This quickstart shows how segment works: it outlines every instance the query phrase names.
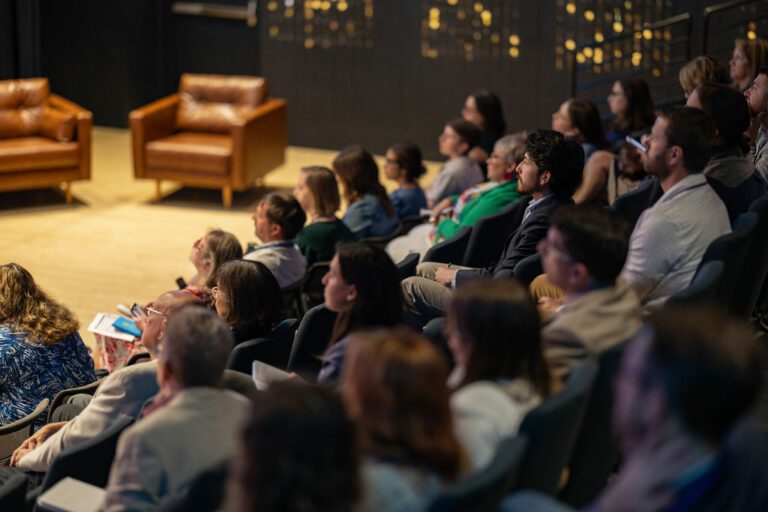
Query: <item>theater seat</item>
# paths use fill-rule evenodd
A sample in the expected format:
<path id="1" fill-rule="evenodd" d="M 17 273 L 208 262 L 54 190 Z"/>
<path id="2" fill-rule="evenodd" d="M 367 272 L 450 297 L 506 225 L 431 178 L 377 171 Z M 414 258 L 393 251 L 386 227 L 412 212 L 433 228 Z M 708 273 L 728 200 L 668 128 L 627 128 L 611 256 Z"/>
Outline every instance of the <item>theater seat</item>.
<path id="1" fill-rule="evenodd" d="M 7 191 L 64 185 L 67 204 L 72 202 L 71 181 L 90 179 L 92 114 L 85 109 L 50 92 L 48 80 L 44 78 L 25 79 L 0 81 L 0 191 Z"/>
<path id="2" fill-rule="evenodd" d="M 242 191 L 257 184 L 270 171 L 284 163 L 287 140 L 286 101 L 281 99 L 268 98 L 267 81 L 262 77 L 185 74 L 181 77 L 179 92 L 132 111 L 130 115 L 134 171 L 136 178 L 156 179 L 157 201 L 162 200 L 160 181 L 170 180 L 193 186 L 222 189 L 223 206 L 230 208 L 233 190 Z"/>

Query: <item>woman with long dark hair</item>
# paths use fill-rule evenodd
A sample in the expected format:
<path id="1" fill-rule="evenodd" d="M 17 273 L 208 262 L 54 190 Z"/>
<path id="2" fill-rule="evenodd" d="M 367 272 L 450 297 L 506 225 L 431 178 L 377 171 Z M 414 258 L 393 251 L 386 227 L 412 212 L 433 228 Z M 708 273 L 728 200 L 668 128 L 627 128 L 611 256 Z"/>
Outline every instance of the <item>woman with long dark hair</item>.
<path id="1" fill-rule="evenodd" d="M 400 219 L 419 215 L 421 210 L 427 207 L 427 200 L 424 192 L 418 182 L 419 178 L 426 173 L 426 168 L 423 163 L 420 148 L 413 143 L 396 143 L 388 148 L 385 155 L 386 160 L 384 171 L 387 179 L 394 181 L 398 184 L 398 189 L 392 192 L 389 196 Z"/>
<path id="2" fill-rule="evenodd" d="M 538 312 L 527 290 L 515 281 L 494 280 L 460 287 L 448 308 L 446 335 L 449 348 L 453 356 L 455 366 L 448 383 L 456 389 L 451 400 L 460 438 L 472 457 L 474 466 L 481 467 L 489 462 L 500 440 L 516 433 L 525 414 L 550 394 L 550 379 L 549 370 L 543 356 Z"/>
<path id="3" fill-rule="evenodd" d="M 344 371 L 341 390 L 348 412 L 356 424 L 363 458 L 362 469 L 364 491 L 362 511 L 367 512 L 421 512 L 444 486 L 455 481 L 467 467 L 466 456 L 455 434 L 449 402 L 449 392 L 445 384 L 447 365 L 444 358 L 430 342 L 405 328 L 355 334 L 350 348 L 349 361 Z"/>
<path id="4" fill-rule="evenodd" d="M 552 114 L 552 129 L 562 133 L 567 137 L 571 138 L 582 144 L 585 155 L 585 162 L 596 151 L 600 149 L 606 149 L 610 146 L 605 136 L 599 112 L 596 106 L 587 99 L 573 98 L 562 103 L 558 110 Z"/>
<path id="5" fill-rule="evenodd" d="M 654 105 L 647 82 L 641 79 L 622 79 L 614 82 L 607 100 L 613 119 L 609 124 L 606 136 L 611 144 L 623 144 L 626 136 L 647 130 L 653 125 L 655 118 Z"/>
<path id="6" fill-rule="evenodd" d="M 379 179 L 379 170 L 371 154 L 360 146 L 352 146 L 342 150 L 333 161 L 332 166 L 342 185 L 345 197 L 348 202 L 348 209 L 342 220 L 357 238 L 376 237 L 389 235 L 398 227 L 398 218 L 391 201 Z"/>
<path id="7" fill-rule="evenodd" d="M 361 329 L 393 326 L 398 324 L 403 320 L 404 304 L 400 281 L 395 265 L 383 250 L 373 245 L 362 243 L 354 243 L 339 246 L 335 255 L 331 262 L 329 272 L 323 277 L 324 291 L 324 304 L 330 310 L 338 314 L 330 342 L 330 347 L 325 355 L 318 382 L 337 380 L 343 366 L 350 334 Z"/>
<path id="8" fill-rule="evenodd" d="M 506 127 L 501 100 L 496 94 L 485 90 L 478 90 L 469 95 L 462 110 L 462 118 L 476 125 L 482 132 L 480 140 L 475 147 L 470 149 L 469 156 L 479 163 L 484 163 L 493 150 L 495 142 L 505 134 Z"/>

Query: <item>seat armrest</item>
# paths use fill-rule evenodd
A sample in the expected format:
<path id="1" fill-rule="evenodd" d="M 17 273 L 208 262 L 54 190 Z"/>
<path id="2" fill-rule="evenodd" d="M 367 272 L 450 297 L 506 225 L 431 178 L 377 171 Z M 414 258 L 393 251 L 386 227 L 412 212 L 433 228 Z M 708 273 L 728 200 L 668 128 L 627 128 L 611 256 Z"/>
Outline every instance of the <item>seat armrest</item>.
<path id="1" fill-rule="evenodd" d="M 252 185 L 254 181 L 284 162 L 287 143 L 287 108 L 285 99 L 272 98 L 263 103 L 253 112 L 242 119 L 241 123 L 233 126 L 231 130 L 233 138 L 233 186 L 241 189 Z"/>
<path id="2" fill-rule="evenodd" d="M 179 93 L 175 93 L 129 112 L 129 122 L 132 138 L 132 150 L 134 161 L 135 177 L 142 177 L 146 176 L 145 157 L 145 147 L 146 143 L 172 134 L 175 130 L 177 109 L 180 101 Z"/>
<path id="3" fill-rule="evenodd" d="M 91 112 L 77 104 L 60 96 L 55 94 L 51 94 L 48 101 L 49 105 L 57 109 L 73 114 L 76 119 L 75 139 L 78 143 L 80 156 L 79 161 L 79 179 L 89 179 L 91 171 L 91 135 L 93 120 L 93 116 Z"/>

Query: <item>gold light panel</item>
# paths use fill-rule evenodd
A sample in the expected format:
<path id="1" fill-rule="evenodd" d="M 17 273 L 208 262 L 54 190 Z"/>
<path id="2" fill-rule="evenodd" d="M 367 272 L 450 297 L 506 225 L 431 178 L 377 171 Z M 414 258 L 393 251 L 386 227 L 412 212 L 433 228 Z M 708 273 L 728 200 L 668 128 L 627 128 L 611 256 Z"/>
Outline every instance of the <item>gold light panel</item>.
<path id="1" fill-rule="evenodd" d="M 479 59 L 519 59 L 521 51 L 521 45 L 518 0 L 421 0 L 422 17 L 421 22 L 421 55 L 425 58 L 460 58 L 470 62 Z"/>
<path id="2" fill-rule="evenodd" d="M 591 67 L 591 71 L 596 74 L 607 72 L 613 73 L 640 67 L 650 69 L 654 76 L 661 76 L 661 70 L 670 60 L 668 43 L 672 37 L 670 30 L 654 31 L 643 27 L 671 16 L 671 0 L 598 0 L 594 1 L 572 0 L 554 0 L 556 16 L 555 39 L 555 67 L 560 70 L 566 69 L 571 61 L 571 54 L 575 51 L 575 61 L 579 67 Z"/>
<path id="3" fill-rule="evenodd" d="M 372 48 L 373 41 L 374 0 L 268 0 L 266 4 L 268 32 L 270 38 L 281 42 L 301 44 L 305 49 L 342 47 Z"/>

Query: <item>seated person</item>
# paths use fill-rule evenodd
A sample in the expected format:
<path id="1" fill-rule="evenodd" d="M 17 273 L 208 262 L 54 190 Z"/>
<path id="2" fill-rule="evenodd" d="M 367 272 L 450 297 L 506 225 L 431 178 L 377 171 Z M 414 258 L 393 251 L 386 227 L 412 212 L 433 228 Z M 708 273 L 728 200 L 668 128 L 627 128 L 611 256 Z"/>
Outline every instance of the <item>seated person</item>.
<path id="1" fill-rule="evenodd" d="M 360 494 L 358 450 L 354 425 L 350 420 L 337 393 L 327 388 L 289 383 L 276 383 L 268 391 L 256 395 L 240 439 L 240 449 L 228 501 L 231 505 L 224 509 L 234 512 L 276 512 L 305 510 L 345 512 L 357 512 Z M 264 461 L 279 461 L 281 464 L 265 464 Z M 318 442 L 307 442 L 309 438 Z"/>
<path id="2" fill-rule="evenodd" d="M 137 422 L 121 434 L 110 473 L 103 511 L 127 511 L 152 510 L 163 499 L 186 491 L 195 477 L 207 470 L 235 457 L 237 450 L 236 437 L 248 411 L 249 400 L 235 392 L 219 388 L 228 357 L 232 349 L 232 337 L 226 324 L 205 308 L 187 307 L 169 320 L 157 365 L 158 394 Z"/>
<path id="3" fill-rule="evenodd" d="M 458 437 L 471 457 L 475 468 L 483 467 L 491 461 L 500 442 L 505 438 L 516 434 L 524 416 L 550 394 L 550 377 L 548 368 L 543 356 L 539 330 L 539 316 L 527 290 L 513 280 L 495 280 L 491 282 L 474 282 L 459 289 L 449 305 L 446 327 L 446 337 L 455 365 L 448 382 L 455 390 L 450 400 Z"/>
<path id="4" fill-rule="evenodd" d="M 529 194 L 533 197 L 517 223 L 518 226 L 507 239 L 504 251 L 495 266 L 483 269 L 473 269 L 436 263 L 421 263 L 417 270 L 418 276 L 405 279 L 402 283 L 407 307 L 410 314 L 410 321 L 417 326 L 426 324 L 430 319 L 444 315 L 452 295 L 451 288 L 473 279 L 484 277 L 499 277 L 511 275 L 517 263 L 524 258 L 535 253 L 538 242 L 544 237 L 549 226 L 549 217 L 560 206 L 572 203 L 571 196 L 580 182 L 583 163 L 583 150 L 577 142 L 567 139 L 560 133 L 548 130 L 537 130 L 526 137 L 526 157 L 517 168 L 518 180 L 517 189 L 520 194 Z"/>
<path id="5" fill-rule="evenodd" d="M 451 238 L 462 226 L 472 226 L 482 218 L 497 213 L 510 204 L 518 200 L 516 166 L 522 160 L 525 150 L 524 137 L 520 134 L 506 136 L 498 140 L 493 151 L 487 161 L 489 182 L 472 187 L 458 196 L 452 196 L 443 200 L 435 206 L 433 215 L 435 219 L 434 223 L 426 223 L 415 227 L 406 235 L 395 239 L 388 244 L 387 251 L 394 261 L 401 261 L 408 253 L 417 252 L 424 255 L 433 244 Z"/>
<path id="6" fill-rule="evenodd" d="M 586 161 L 598 150 L 605 150 L 609 148 L 609 144 L 605 136 L 599 111 L 595 105 L 588 100 L 577 98 L 571 98 L 562 103 L 558 111 L 552 114 L 552 129 L 561 133 L 567 137 L 574 139 L 581 144 L 584 151 Z"/>
<path id="7" fill-rule="evenodd" d="M 323 277 L 324 293 L 324 304 L 329 310 L 338 313 L 329 346 L 323 360 L 323 364 L 318 378 L 318 382 L 332 382 L 339 378 L 345 360 L 350 334 L 357 330 L 393 326 L 403 322 L 403 299 L 396 267 L 383 250 L 373 245 L 362 243 L 341 245 L 331 262 L 329 272 Z"/>
<path id="8" fill-rule="evenodd" d="M 717 132 L 711 158 L 702 171 L 708 182 L 726 206 L 731 225 L 737 217 L 748 210 L 753 202 L 768 193 L 768 186 L 760 174 L 755 169 L 753 162 L 744 155 L 749 148 L 744 135 L 750 124 L 750 116 L 748 104 L 744 95 L 725 85 L 702 84 L 695 89 L 688 98 L 686 106 L 703 109 L 711 116 L 715 124 Z"/>
<path id="9" fill-rule="evenodd" d="M 456 480 L 468 467 L 466 456 L 455 434 L 449 403 L 449 392 L 444 383 L 448 373 L 445 359 L 430 342 L 409 330 L 401 329 L 356 334 L 350 346 L 349 361 L 344 370 L 341 388 L 342 396 L 352 420 L 356 423 L 363 459 L 362 463 L 363 499 L 361 510 L 365 512 L 421 512 L 443 488 Z"/>
<path id="10" fill-rule="evenodd" d="M 728 71 L 713 57 L 709 55 L 701 55 L 696 57 L 681 67 L 678 76 L 679 81 L 684 93 L 686 99 L 690 96 L 695 88 L 704 83 L 719 84 L 728 85 Z"/>
<path id="11" fill-rule="evenodd" d="M 306 220 L 306 215 L 296 200 L 276 193 L 270 193 L 261 200 L 253 217 L 256 235 L 262 243 L 256 246 L 242 258 L 251 261 L 257 261 L 265 265 L 273 274 L 281 288 L 287 287 L 302 279 L 305 273 L 307 264 L 305 259 L 295 244 L 294 239 L 303 227 Z"/>
<path id="12" fill-rule="evenodd" d="M 81 444 L 104 431 L 122 414 L 137 418 L 145 401 L 156 394 L 158 390 L 156 379 L 156 364 L 152 362 L 124 367 L 105 378 L 98 388 L 89 404 L 72 420 L 65 422 L 49 423 L 28 439 L 12 454 L 11 465 L 27 471 L 45 472 L 59 453 L 67 448 Z M 183 307 L 190 304 L 203 304 L 198 297 L 188 291 L 176 291 L 163 294 L 147 307 L 142 319 L 143 329 L 141 341 L 155 360 L 157 344 L 166 338 L 165 331 L 167 321 Z"/>
<path id="13" fill-rule="evenodd" d="M 563 291 L 563 301 L 550 301 L 542 297 L 540 301 L 544 306 L 554 302 L 557 309 L 549 309 L 552 313 L 542 331 L 545 356 L 555 376 L 564 380 L 573 369 L 588 359 L 595 359 L 601 352 L 633 337 L 642 325 L 641 308 L 637 297 L 627 284 L 618 278 L 625 262 L 628 250 L 629 228 L 616 214 L 594 207 L 580 206 L 563 208 L 553 214 L 546 238 L 541 241 L 539 247 L 546 279 Z M 538 299 L 541 295 L 538 291 L 543 275 L 531 284 L 533 296 Z"/>
<path id="14" fill-rule="evenodd" d="M 656 203 L 642 213 L 631 235 L 628 256 L 621 276 L 638 295 L 645 308 L 659 307 L 671 295 L 686 288 L 690 283 L 709 244 L 717 238 L 731 231 L 726 208 L 701 173 L 709 160 L 710 149 L 715 135 L 715 127 L 709 115 L 698 109 L 688 107 L 662 108 L 647 141 L 648 151 L 642 154 L 646 172 L 657 177 L 664 193 Z"/>
<path id="15" fill-rule="evenodd" d="M 96 380 L 93 361 L 78 331 L 78 322 L 73 313 L 47 295 L 35 282 L 31 274 L 23 267 L 15 263 L 0 265 L 0 426 L 9 424 L 32 413 L 43 399 L 52 400 L 59 391 L 88 384 Z"/>
<path id="16" fill-rule="evenodd" d="M 469 95 L 466 99 L 461 112 L 462 118 L 478 127 L 481 131 L 481 136 L 479 142 L 469 150 L 468 156 L 480 164 L 482 169 L 493 150 L 495 143 L 506 133 L 506 127 L 502 105 L 498 96 L 492 92 L 484 90 L 478 90 Z"/>
<path id="17" fill-rule="evenodd" d="M 426 197 L 418 182 L 419 178 L 427 172 L 422 160 L 421 150 L 416 145 L 408 143 L 397 143 L 388 148 L 386 152 L 384 171 L 386 178 L 397 183 L 398 189 L 389 194 L 390 199 L 400 219 L 408 217 L 417 217 L 421 215 L 421 210 L 427 207 Z"/>
<path id="18" fill-rule="evenodd" d="M 479 143 L 481 135 L 480 130 L 472 123 L 459 118 L 448 122 L 438 140 L 440 154 L 448 158 L 445 164 L 426 191 L 428 206 L 431 208 L 447 197 L 458 194 L 484 180 L 479 164 L 468 156 L 469 151 Z"/>
<path id="19" fill-rule="evenodd" d="M 190 260 L 196 268 L 197 273 L 188 283 L 186 289 L 198 295 L 208 291 L 213 287 L 212 278 L 219 267 L 227 261 L 238 260 L 243 257 L 242 247 L 234 234 L 218 229 L 208 230 L 205 235 L 195 241 L 189 256 Z"/>
<path id="20" fill-rule="evenodd" d="M 296 236 L 295 241 L 305 258 L 308 266 L 316 262 L 323 262 L 330 261 L 338 244 L 354 241 L 355 237 L 343 221 L 335 216 L 340 207 L 340 198 L 336 179 L 332 171 L 324 167 L 302 167 L 298 182 L 292 194 L 309 217 L 310 223 L 304 227 Z"/>
<path id="21" fill-rule="evenodd" d="M 358 146 L 344 148 L 334 159 L 332 166 L 342 185 L 345 198 L 349 204 L 343 220 L 357 239 L 386 236 L 392 234 L 398 227 L 399 219 L 390 199 L 379 179 L 379 171 L 375 161 L 370 153 Z"/>
<path id="22" fill-rule="evenodd" d="M 617 473 L 594 503 L 582 510 L 593 512 L 686 511 L 712 512 L 729 511 L 757 512 L 768 509 L 768 461 L 765 432 L 752 421 L 745 420 L 759 395 L 762 380 L 764 356 L 748 327 L 726 316 L 721 310 L 699 307 L 694 308 L 671 307 L 655 314 L 625 351 L 615 383 L 613 423 L 624 453 L 623 461 Z M 538 493 L 527 491 L 506 500 L 498 510 L 505 512 L 574 512 L 570 508 Z"/>
<path id="23" fill-rule="evenodd" d="M 256 261 L 241 261 L 228 262 L 221 266 L 214 277 L 215 285 L 211 291 L 213 296 L 215 309 L 219 317 L 227 323 L 232 333 L 235 345 L 248 340 L 265 336 L 273 329 L 280 319 L 282 298 L 281 291 L 273 275 L 265 265 Z"/>

